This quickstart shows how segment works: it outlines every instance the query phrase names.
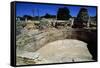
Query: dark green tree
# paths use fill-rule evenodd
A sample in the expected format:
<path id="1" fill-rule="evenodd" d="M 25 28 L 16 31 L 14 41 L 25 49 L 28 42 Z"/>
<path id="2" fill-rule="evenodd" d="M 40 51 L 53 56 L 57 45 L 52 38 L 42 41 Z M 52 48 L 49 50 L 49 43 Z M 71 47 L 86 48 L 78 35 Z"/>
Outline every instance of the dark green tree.
<path id="1" fill-rule="evenodd" d="M 28 15 L 24 15 L 23 18 L 26 19 L 27 17 L 27 20 L 32 20 L 34 18 L 32 16 Z"/>
<path id="2" fill-rule="evenodd" d="M 57 20 L 67 20 L 71 17 L 69 9 L 66 7 L 62 7 L 64 8 L 59 8 L 57 14 Z"/>
<path id="3" fill-rule="evenodd" d="M 83 22 L 87 22 L 89 18 L 88 12 L 86 8 L 81 8 L 77 17 L 77 19 L 82 21 Z"/>
<path id="4" fill-rule="evenodd" d="M 50 18 L 52 16 L 50 14 L 46 13 L 44 17 L 46 18 Z"/>
<path id="5" fill-rule="evenodd" d="M 74 22 L 74 23 L 73 27 L 77 27 L 81 28 L 85 26 L 84 23 L 85 25 L 88 21 L 89 17 L 88 10 L 85 8 L 81 8 Z"/>
<path id="6" fill-rule="evenodd" d="M 41 17 L 48 18 L 56 18 L 56 15 L 52 15 L 48 13 L 47 13 L 43 16 Z"/>

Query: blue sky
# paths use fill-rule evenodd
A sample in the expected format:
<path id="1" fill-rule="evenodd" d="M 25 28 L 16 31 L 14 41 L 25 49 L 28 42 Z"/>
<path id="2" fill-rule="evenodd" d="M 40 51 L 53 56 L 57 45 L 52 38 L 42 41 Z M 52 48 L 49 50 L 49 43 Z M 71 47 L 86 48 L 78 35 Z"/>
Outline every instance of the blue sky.
<path id="1" fill-rule="evenodd" d="M 49 5 L 45 4 L 39 4 L 25 3 L 16 3 L 16 15 L 18 16 L 29 15 L 34 16 L 32 15 L 37 16 L 38 14 L 37 10 L 38 12 L 39 10 L 39 15 L 42 16 L 46 14 L 47 13 L 54 15 L 56 15 L 58 10 L 58 8 L 62 7 L 66 7 L 69 8 L 70 12 L 70 15 L 73 16 L 77 16 L 78 13 L 81 7 L 79 6 L 67 6 L 59 5 L 55 5 L 47 4 Z M 96 16 L 96 8 L 94 7 L 84 7 L 88 9 L 88 12 L 90 16 Z M 34 11 L 34 15 L 33 13 Z"/>

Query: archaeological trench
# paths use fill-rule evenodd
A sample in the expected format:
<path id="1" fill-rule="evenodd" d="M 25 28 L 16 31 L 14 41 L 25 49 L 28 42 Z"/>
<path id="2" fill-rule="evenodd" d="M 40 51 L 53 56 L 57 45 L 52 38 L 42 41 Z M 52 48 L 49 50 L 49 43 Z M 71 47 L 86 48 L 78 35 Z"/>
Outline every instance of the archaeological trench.
<path id="1" fill-rule="evenodd" d="M 96 30 L 94 29 L 84 29 L 82 28 L 78 29 L 76 28 L 74 29 L 70 27 L 68 28 L 61 28 L 57 29 L 52 27 L 53 28 L 47 28 L 44 30 L 34 29 L 34 25 L 31 24 L 31 27 L 30 24 L 25 26 L 24 27 L 21 31 L 21 34 L 17 35 L 16 39 L 16 43 L 17 49 L 16 47 L 16 52 L 17 58 L 16 56 L 17 65 L 35 64 L 41 64 L 54 63 L 71 62 L 89 61 L 95 61 L 97 56 L 97 54 L 95 54 L 97 49 L 96 48 L 96 41 L 98 40 L 95 40 L 97 35 L 96 34 Z"/>

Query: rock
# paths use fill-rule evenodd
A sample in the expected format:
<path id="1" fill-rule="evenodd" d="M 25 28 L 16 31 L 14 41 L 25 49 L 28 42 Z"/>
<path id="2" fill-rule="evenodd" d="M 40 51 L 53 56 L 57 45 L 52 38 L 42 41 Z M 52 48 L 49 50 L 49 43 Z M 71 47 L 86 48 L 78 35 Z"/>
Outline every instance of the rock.
<path id="1" fill-rule="evenodd" d="M 36 29 L 36 25 L 35 27 L 34 23 L 30 22 L 28 22 L 24 28 L 25 28 L 29 30 L 34 29 Z"/>
<path id="2" fill-rule="evenodd" d="M 49 43 L 35 52 L 39 53 L 39 54 L 44 58 L 49 61 L 51 62 L 49 63 L 53 63 L 66 62 L 71 62 L 86 61 L 93 61 L 92 58 L 92 56 L 89 52 L 87 46 L 88 45 L 84 42 L 77 40 L 69 39 L 65 39 L 67 40 L 60 40 L 53 42 Z"/>
<path id="3" fill-rule="evenodd" d="M 87 44 L 84 42 L 77 40 L 71 39 L 67 39 L 65 40 L 60 40 L 49 43 L 44 46 L 35 52 L 22 51 L 18 50 L 17 53 L 17 65 L 21 65 L 34 64 L 41 64 L 54 63 L 58 63 L 69 62 L 73 62 L 88 61 L 93 61 L 92 58 L 92 57 L 87 48 Z"/>
<path id="4" fill-rule="evenodd" d="M 21 34 L 17 36 L 16 45 L 17 43 L 17 48 L 21 49 L 22 50 L 29 51 L 33 52 L 40 48 L 49 42 L 50 42 L 60 39 L 64 39 L 63 34 L 61 31 L 55 30 L 49 30 L 45 32 L 44 30 L 44 32 L 36 30 L 32 30 L 30 31 L 29 31 L 26 33 Z"/>
<path id="5" fill-rule="evenodd" d="M 34 64 L 44 63 L 48 63 L 49 61 L 46 60 L 39 55 L 40 54 L 35 52 L 31 52 L 23 51 L 24 52 L 20 51 L 20 53 L 17 53 L 17 59 L 16 57 L 17 61 L 17 65 L 21 65 Z"/>
<path id="6" fill-rule="evenodd" d="M 29 43 L 23 47 L 23 51 L 35 52 L 36 50 L 36 42 L 31 43 L 33 42 Z"/>
<path id="7" fill-rule="evenodd" d="M 33 59 L 33 60 L 39 57 L 39 53 L 31 52 L 24 51 L 23 53 L 17 54 L 17 56 L 25 58 Z"/>

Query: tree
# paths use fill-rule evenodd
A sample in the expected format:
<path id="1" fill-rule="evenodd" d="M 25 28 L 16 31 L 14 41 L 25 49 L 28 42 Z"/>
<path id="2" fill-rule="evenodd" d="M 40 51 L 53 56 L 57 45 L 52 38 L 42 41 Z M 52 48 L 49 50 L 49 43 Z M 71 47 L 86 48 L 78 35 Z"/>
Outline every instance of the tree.
<path id="1" fill-rule="evenodd" d="M 87 24 L 89 18 L 88 11 L 86 8 L 81 8 L 74 22 L 74 26 L 72 27 L 77 27 L 81 28 L 85 26 L 84 24 Z"/>
<path id="2" fill-rule="evenodd" d="M 44 17 L 46 18 L 50 18 L 52 16 L 50 14 L 46 13 Z"/>
<path id="3" fill-rule="evenodd" d="M 77 17 L 77 19 L 82 21 L 83 22 L 87 22 L 89 18 L 88 12 L 86 8 L 81 8 Z"/>
<path id="4" fill-rule="evenodd" d="M 32 20 L 34 18 L 32 16 L 28 15 L 24 15 L 23 18 L 28 20 Z"/>
<path id="5" fill-rule="evenodd" d="M 56 16 L 54 15 L 52 15 L 48 13 L 47 13 L 42 17 L 47 18 L 56 18 Z"/>
<path id="6" fill-rule="evenodd" d="M 57 20 L 69 20 L 70 16 L 71 17 L 69 9 L 66 7 L 62 7 L 64 8 L 59 8 L 57 14 Z"/>

